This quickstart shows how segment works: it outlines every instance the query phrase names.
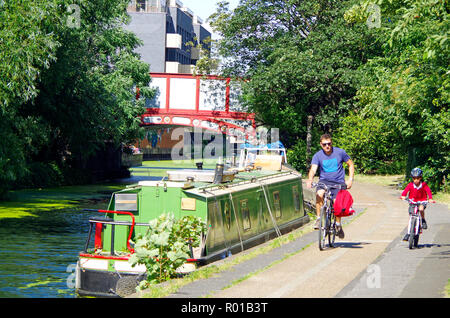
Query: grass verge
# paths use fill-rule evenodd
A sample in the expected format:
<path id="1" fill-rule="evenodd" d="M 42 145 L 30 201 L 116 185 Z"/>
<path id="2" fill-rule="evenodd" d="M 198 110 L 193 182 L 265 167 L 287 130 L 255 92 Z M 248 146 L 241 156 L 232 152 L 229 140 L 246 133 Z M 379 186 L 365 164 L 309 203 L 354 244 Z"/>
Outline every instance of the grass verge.
<path id="1" fill-rule="evenodd" d="M 450 279 L 448 279 L 448 281 L 444 291 L 444 298 L 450 298 Z"/>
<path id="2" fill-rule="evenodd" d="M 290 242 L 312 231 L 313 231 L 313 222 L 309 222 L 309 223 L 300 228 L 268 242 L 264 244 L 245 251 L 238 254 L 229 259 L 225 259 L 217 264 L 213 264 L 202 267 L 192 273 L 181 278 L 175 279 L 152 287 L 137 294 L 132 295 L 129 297 L 152 298 L 162 298 L 174 293 L 184 286 L 195 281 L 212 277 L 231 268 L 236 265 L 249 260 L 259 255 L 267 253 L 274 249 Z"/>

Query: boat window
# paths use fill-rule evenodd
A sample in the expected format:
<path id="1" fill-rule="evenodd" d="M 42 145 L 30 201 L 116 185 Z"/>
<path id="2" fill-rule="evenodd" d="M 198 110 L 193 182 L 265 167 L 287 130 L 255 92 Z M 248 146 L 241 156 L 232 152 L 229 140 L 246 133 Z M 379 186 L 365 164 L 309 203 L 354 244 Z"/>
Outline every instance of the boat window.
<path id="1" fill-rule="evenodd" d="M 136 193 L 128 194 L 121 194 L 117 193 L 116 195 L 115 193 L 115 210 L 118 211 L 137 211 L 137 195 Z"/>
<path id="2" fill-rule="evenodd" d="M 299 212 L 300 210 L 300 198 L 298 188 L 298 186 L 293 186 L 292 189 L 293 194 L 294 208 L 296 212 Z"/>
<path id="3" fill-rule="evenodd" d="M 280 195 L 279 191 L 274 191 L 273 194 L 274 207 L 275 213 L 275 217 L 277 218 L 281 218 L 281 210 Z"/>
<path id="4" fill-rule="evenodd" d="M 240 207 L 244 231 L 246 231 L 250 229 L 251 227 L 250 218 L 250 214 L 248 204 L 248 199 L 246 199 L 240 201 Z"/>
<path id="5" fill-rule="evenodd" d="M 231 215 L 230 206 L 228 202 L 225 202 L 224 209 L 225 224 L 227 229 L 230 230 L 231 226 Z"/>

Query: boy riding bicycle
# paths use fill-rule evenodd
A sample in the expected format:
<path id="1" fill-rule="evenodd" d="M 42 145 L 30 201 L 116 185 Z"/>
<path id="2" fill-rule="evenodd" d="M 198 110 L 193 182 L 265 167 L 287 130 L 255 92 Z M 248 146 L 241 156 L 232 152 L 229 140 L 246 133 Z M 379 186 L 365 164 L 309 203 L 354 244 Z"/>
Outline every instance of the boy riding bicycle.
<path id="1" fill-rule="evenodd" d="M 432 193 L 426 182 L 422 181 L 423 175 L 423 171 L 419 168 L 414 168 L 411 172 L 411 176 L 414 182 L 410 182 L 403 191 L 401 195 L 401 199 L 406 200 L 406 196 L 409 192 L 409 199 L 421 204 L 418 207 L 420 213 L 422 218 L 422 228 L 427 230 L 427 224 L 424 215 L 424 211 L 428 203 L 435 203 L 436 201 L 432 200 Z M 409 238 L 409 234 L 406 234 L 403 240 L 407 242 Z M 412 211 L 410 208 L 409 212 L 411 215 Z"/>

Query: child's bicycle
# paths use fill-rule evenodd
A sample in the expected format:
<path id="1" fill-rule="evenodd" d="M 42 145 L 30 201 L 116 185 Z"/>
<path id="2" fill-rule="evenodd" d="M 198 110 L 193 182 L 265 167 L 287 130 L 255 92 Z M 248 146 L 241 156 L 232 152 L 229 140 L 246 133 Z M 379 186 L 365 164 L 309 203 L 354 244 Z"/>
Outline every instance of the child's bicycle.
<path id="1" fill-rule="evenodd" d="M 325 244 L 327 237 L 328 239 L 329 247 L 334 247 L 335 238 L 337 230 L 336 229 L 336 217 L 334 213 L 333 202 L 331 195 L 331 188 L 341 189 L 345 189 L 347 188 L 346 184 L 338 185 L 333 186 L 322 183 L 312 183 L 313 188 L 319 185 L 325 189 L 325 192 L 323 200 L 323 205 L 320 212 L 320 222 L 318 234 L 319 234 L 319 248 L 321 251 L 325 249 Z"/>
<path id="2" fill-rule="evenodd" d="M 419 205 L 424 204 L 423 202 L 416 202 L 408 198 L 404 200 L 408 202 L 409 202 L 410 206 L 412 207 L 409 220 L 407 233 L 409 236 L 409 249 L 412 249 L 413 247 L 417 248 L 420 234 L 422 234 L 422 219 L 421 214 L 419 210 Z"/>

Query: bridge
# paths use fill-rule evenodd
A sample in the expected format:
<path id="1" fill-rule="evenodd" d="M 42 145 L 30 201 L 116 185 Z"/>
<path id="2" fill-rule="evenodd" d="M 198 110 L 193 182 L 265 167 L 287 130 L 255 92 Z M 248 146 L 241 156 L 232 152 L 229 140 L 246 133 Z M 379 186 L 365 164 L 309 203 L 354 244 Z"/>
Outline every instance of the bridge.
<path id="1" fill-rule="evenodd" d="M 181 126 L 198 128 L 210 130 L 240 139 L 247 139 L 249 135 L 253 135 L 256 128 L 255 121 L 255 114 L 246 112 L 240 100 L 241 94 L 241 81 L 217 76 L 195 76 L 187 74 L 151 73 L 152 79 L 150 87 L 156 89 L 156 94 L 154 98 L 146 101 L 146 110 L 141 119 L 144 126 L 160 125 L 165 126 Z"/>

